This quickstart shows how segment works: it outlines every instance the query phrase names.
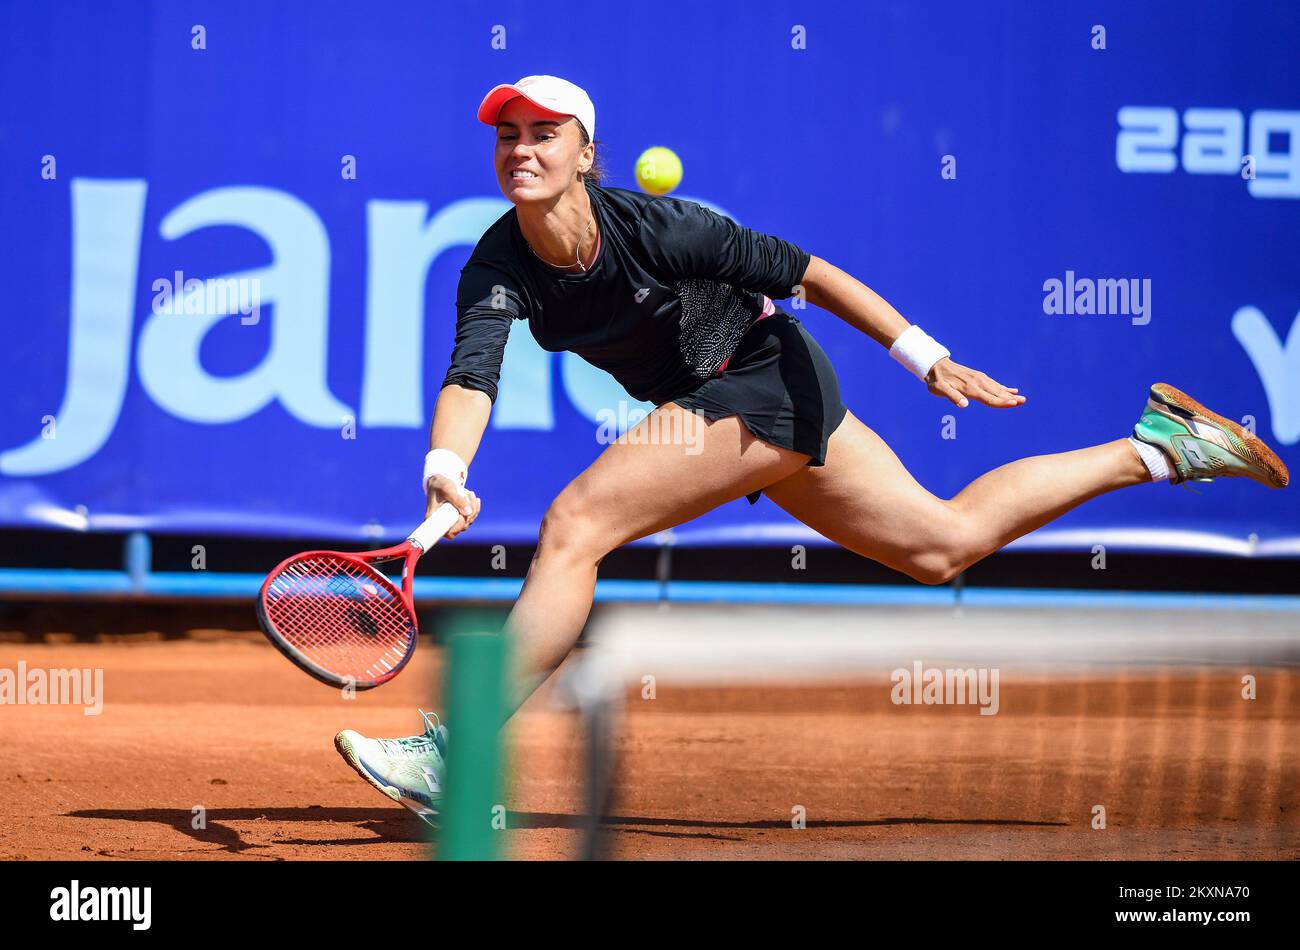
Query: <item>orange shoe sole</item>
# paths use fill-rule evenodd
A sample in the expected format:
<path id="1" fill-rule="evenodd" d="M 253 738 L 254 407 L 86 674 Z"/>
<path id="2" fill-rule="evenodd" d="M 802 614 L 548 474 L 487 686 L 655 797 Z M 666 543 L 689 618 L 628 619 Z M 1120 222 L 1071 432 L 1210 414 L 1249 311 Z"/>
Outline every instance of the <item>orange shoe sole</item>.
<path id="1" fill-rule="evenodd" d="M 1235 450 L 1266 473 L 1272 488 L 1283 488 L 1289 484 L 1289 472 L 1286 466 L 1270 447 L 1242 426 L 1213 412 L 1175 387 L 1165 383 L 1158 383 L 1151 387 L 1151 392 L 1166 404 L 1190 414 L 1206 419 L 1221 427 L 1228 433 Z"/>

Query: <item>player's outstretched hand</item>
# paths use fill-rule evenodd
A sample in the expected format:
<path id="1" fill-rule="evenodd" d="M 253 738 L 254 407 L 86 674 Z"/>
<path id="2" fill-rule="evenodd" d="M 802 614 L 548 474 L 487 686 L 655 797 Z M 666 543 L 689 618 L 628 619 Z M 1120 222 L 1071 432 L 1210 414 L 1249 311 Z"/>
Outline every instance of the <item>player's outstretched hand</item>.
<path id="1" fill-rule="evenodd" d="M 441 475 L 435 477 L 430 483 L 425 515 L 426 520 L 442 502 L 449 502 L 455 506 L 461 515 L 444 536 L 447 539 L 453 539 L 468 528 L 477 517 L 481 508 L 481 503 L 475 493 L 462 487 L 449 477 Z"/>
<path id="2" fill-rule="evenodd" d="M 972 399 L 993 407 L 1014 407 L 1024 403 L 1025 397 L 1019 394 L 1017 388 L 1008 388 L 981 372 L 954 362 L 947 356 L 935 364 L 927 378 L 928 389 L 933 394 L 947 399 L 964 409 Z"/>

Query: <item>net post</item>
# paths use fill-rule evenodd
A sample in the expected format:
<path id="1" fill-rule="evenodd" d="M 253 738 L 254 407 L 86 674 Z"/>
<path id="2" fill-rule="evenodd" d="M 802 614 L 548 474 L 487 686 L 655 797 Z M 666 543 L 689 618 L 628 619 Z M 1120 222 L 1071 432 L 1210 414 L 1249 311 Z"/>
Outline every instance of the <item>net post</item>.
<path id="1" fill-rule="evenodd" d="M 448 658 L 444 689 L 449 730 L 447 780 L 444 814 L 437 846 L 437 859 L 458 861 L 496 860 L 502 857 L 501 833 L 505 828 L 505 765 L 501 735 L 506 689 L 506 646 L 500 611 L 473 609 L 454 612 L 448 619 Z"/>

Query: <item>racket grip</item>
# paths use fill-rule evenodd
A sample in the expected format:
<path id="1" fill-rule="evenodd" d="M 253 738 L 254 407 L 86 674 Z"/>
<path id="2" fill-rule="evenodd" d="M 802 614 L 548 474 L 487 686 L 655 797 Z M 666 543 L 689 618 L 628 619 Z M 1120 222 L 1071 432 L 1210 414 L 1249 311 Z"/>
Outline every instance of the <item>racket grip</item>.
<path id="1" fill-rule="evenodd" d="M 454 525 L 460 516 L 459 512 L 452 504 L 443 502 L 434 513 L 412 532 L 407 540 L 426 552 L 443 537 L 450 527 Z"/>

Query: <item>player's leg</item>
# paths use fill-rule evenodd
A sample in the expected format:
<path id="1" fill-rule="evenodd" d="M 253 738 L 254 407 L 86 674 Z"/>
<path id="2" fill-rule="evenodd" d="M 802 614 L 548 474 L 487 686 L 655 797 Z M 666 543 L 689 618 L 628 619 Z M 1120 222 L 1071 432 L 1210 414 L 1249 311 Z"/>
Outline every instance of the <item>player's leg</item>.
<path id="1" fill-rule="evenodd" d="M 1152 480 L 1152 471 L 1128 438 L 1087 448 L 1017 460 L 981 476 L 951 500 L 939 499 L 916 483 L 886 443 L 850 413 L 829 440 L 825 467 L 803 469 L 763 491 L 777 504 L 831 540 L 927 583 L 941 583 L 1006 544 L 1054 520 L 1085 501 L 1103 493 Z M 1283 464 L 1259 439 L 1164 383 L 1154 387 L 1134 437 L 1157 450 L 1155 465 L 1162 461 L 1176 480 L 1236 476 L 1248 477 L 1275 488 L 1286 485 L 1289 477 Z"/>
<path id="2" fill-rule="evenodd" d="M 1133 448 L 1124 440 L 1075 451 L 1020 460 L 983 475 L 952 500 L 940 499 L 918 484 L 883 440 L 850 412 L 829 440 L 825 466 L 806 468 L 763 490 L 770 499 L 799 520 L 848 549 L 903 572 L 924 583 L 942 583 L 987 554 L 1060 515 L 1081 502 L 1109 490 L 1149 480 L 1150 475 Z"/>
<path id="3" fill-rule="evenodd" d="M 538 546 L 519 598 L 505 623 L 514 663 L 511 712 L 561 663 L 582 631 L 592 604 L 598 565 L 603 557 L 622 544 L 698 517 L 715 507 L 780 480 L 807 463 L 808 456 L 764 443 L 753 436 L 735 416 L 710 423 L 672 403 L 663 404 L 607 449 L 554 500 L 543 519 Z M 437 822 L 446 765 L 447 731 L 425 715 L 425 733 L 400 739 L 370 739 L 347 729 L 334 740 L 340 754 L 369 784 L 432 824 Z"/>
<path id="4" fill-rule="evenodd" d="M 579 636 L 591 609 L 598 566 L 603 557 L 623 544 L 685 522 L 791 474 L 805 465 L 809 456 L 765 443 L 754 437 L 736 415 L 711 422 L 672 403 L 663 404 L 611 446 L 557 496 L 543 517 L 538 545 L 521 593 L 507 620 L 516 672 L 515 704 L 521 703 L 562 662 Z"/>

